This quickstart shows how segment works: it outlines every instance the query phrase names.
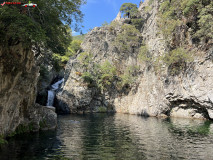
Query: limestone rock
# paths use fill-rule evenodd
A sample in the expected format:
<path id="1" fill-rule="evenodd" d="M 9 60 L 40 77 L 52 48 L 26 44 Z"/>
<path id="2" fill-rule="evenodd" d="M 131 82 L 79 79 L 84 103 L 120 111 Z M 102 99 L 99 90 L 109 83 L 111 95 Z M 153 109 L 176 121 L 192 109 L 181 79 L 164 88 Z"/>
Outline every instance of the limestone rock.
<path id="1" fill-rule="evenodd" d="M 71 59 L 69 64 L 67 65 L 65 85 L 60 95 L 58 93 L 58 99 L 62 99 L 62 102 L 66 104 L 67 107 L 73 109 L 74 107 L 76 111 L 83 107 L 87 110 L 92 110 L 96 108 L 92 105 L 103 105 L 112 106 L 115 111 L 118 112 L 142 115 L 147 116 L 159 116 L 163 115 L 168 116 L 195 118 L 212 118 L 213 116 L 212 109 L 213 111 L 213 77 L 212 48 L 207 51 L 201 51 L 194 47 L 195 53 L 204 56 L 197 56 L 193 63 L 187 64 L 186 70 L 175 76 L 170 75 L 166 66 L 162 65 L 162 71 L 158 73 L 155 72 L 154 67 L 147 64 L 141 64 L 137 59 L 138 51 L 137 49 L 129 53 L 123 53 L 114 47 L 113 42 L 120 30 L 119 25 L 112 31 L 106 27 L 97 27 L 88 33 L 82 45 L 83 51 L 93 52 L 93 63 L 100 63 L 106 60 L 113 63 L 122 70 L 129 65 L 133 65 L 140 66 L 141 73 L 134 88 L 133 86 L 127 94 L 122 93 L 121 95 L 117 93 L 116 89 L 112 88 L 107 91 L 112 94 L 94 93 L 96 89 L 93 89 L 81 86 L 80 77 L 76 76 L 75 72 L 84 72 L 85 70 L 79 66 L 79 61 L 75 58 Z M 154 58 L 160 55 L 164 55 L 168 49 L 157 25 L 159 8 L 161 2 L 157 0 L 152 1 L 147 0 L 140 5 L 139 9 L 141 16 L 144 20 L 144 24 L 140 31 L 144 41 L 148 47 L 150 52 Z M 102 97 L 102 101 L 93 103 L 96 97 Z M 118 24 L 122 26 L 122 17 Z M 150 10 L 145 9 L 149 6 Z"/>
<path id="2" fill-rule="evenodd" d="M 38 109 L 35 104 L 35 102 L 37 91 L 37 83 L 39 75 L 39 67 L 35 66 L 35 61 L 34 54 L 31 49 L 25 47 L 20 43 L 17 44 L 12 46 L 4 47 L 0 45 L 0 135 L 7 135 L 15 131 L 17 127 L 21 124 L 25 124 L 26 125 L 32 122 L 39 123 L 39 121 L 36 121 L 36 118 L 41 119 L 43 113 L 38 110 L 42 110 L 45 111 L 47 119 L 55 119 L 51 110 L 48 114 L 46 109 Z M 35 125 L 35 130 L 38 130 L 39 127 Z M 36 116 L 33 118 L 30 116 Z M 48 125 L 51 126 L 52 124 Z"/>
<path id="3" fill-rule="evenodd" d="M 120 21 L 121 19 L 121 13 L 120 10 L 116 17 L 114 21 Z"/>

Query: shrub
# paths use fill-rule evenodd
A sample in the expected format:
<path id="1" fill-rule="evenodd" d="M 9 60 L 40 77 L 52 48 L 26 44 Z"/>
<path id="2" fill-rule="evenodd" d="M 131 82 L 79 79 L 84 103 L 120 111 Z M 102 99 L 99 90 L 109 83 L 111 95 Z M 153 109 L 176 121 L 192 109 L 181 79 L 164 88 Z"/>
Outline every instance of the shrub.
<path id="1" fill-rule="evenodd" d="M 213 12 L 213 2 L 211 2 L 212 5 L 209 5 L 204 8 L 202 8 L 198 17 L 199 18 L 198 22 L 199 30 L 198 29 L 194 36 L 200 38 L 202 39 L 200 40 L 204 40 L 204 41 L 209 39 L 213 39 L 213 14 L 212 14 Z"/>
<path id="2" fill-rule="evenodd" d="M 102 106 L 100 107 L 98 107 L 98 112 L 103 113 L 107 112 L 107 108 Z"/>
<path id="3" fill-rule="evenodd" d="M 132 65 L 134 66 L 129 66 L 125 69 L 124 73 L 120 76 L 121 80 L 120 84 L 118 84 L 119 86 L 117 87 L 121 87 L 121 88 L 125 86 L 126 85 L 132 86 L 130 85 L 135 82 L 137 76 L 138 70 L 139 72 L 139 67 L 137 66 Z"/>
<path id="4" fill-rule="evenodd" d="M 110 33 L 114 33 L 115 29 L 119 26 L 119 23 L 116 21 L 112 21 L 109 26 L 109 29 L 108 29 Z"/>
<path id="5" fill-rule="evenodd" d="M 193 60 L 192 56 L 190 52 L 186 53 L 188 52 L 183 48 L 178 48 L 174 50 L 173 50 L 170 52 L 166 54 L 162 57 L 163 62 L 169 67 L 171 73 L 174 74 L 178 73 L 182 70 L 183 70 L 186 63 L 190 62 L 194 61 Z"/>
<path id="6" fill-rule="evenodd" d="M 80 54 L 77 58 L 80 62 L 82 66 L 86 67 L 87 70 L 88 68 L 88 67 L 92 60 L 93 54 L 85 52 L 84 52 L 80 53 Z"/>
<path id="7" fill-rule="evenodd" d="M 92 84 L 92 83 L 94 80 L 94 78 L 92 74 L 88 72 L 84 72 L 81 77 L 82 77 L 82 78 L 84 82 L 85 83 Z"/>
<path id="8" fill-rule="evenodd" d="M 121 28 L 122 30 L 117 36 L 115 39 L 114 46 L 117 48 L 122 52 L 131 52 L 133 47 L 136 47 L 140 45 L 140 34 L 139 30 L 136 29 L 135 26 L 130 25 L 126 24 L 124 24 Z"/>
<path id="9" fill-rule="evenodd" d="M 152 58 L 148 49 L 147 46 L 141 46 L 140 49 L 138 56 L 139 61 L 142 62 L 151 62 L 152 60 Z"/>
<path id="10" fill-rule="evenodd" d="M 98 66 L 99 70 L 97 69 L 96 73 L 96 77 L 98 77 L 97 83 L 99 88 L 100 87 L 103 91 L 105 89 L 112 84 L 113 81 L 116 74 L 116 69 L 109 61 L 105 61 L 102 65 Z"/>
<path id="11" fill-rule="evenodd" d="M 140 30 L 142 28 L 143 24 L 143 19 L 139 18 L 137 19 L 131 19 L 131 24 L 135 26 L 136 29 Z"/>
<path id="12" fill-rule="evenodd" d="M 68 48 L 68 53 L 65 54 L 70 57 L 71 56 L 77 55 L 75 54 L 81 49 L 81 45 L 82 41 L 80 40 L 73 40 L 70 44 Z"/>
<path id="13" fill-rule="evenodd" d="M 102 27 L 105 27 L 109 25 L 109 24 L 106 20 L 102 25 Z"/>
<path id="14" fill-rule="evenodd" d="M 199 40 L 203 40 L 208 41 L 208 40 L 213 38 L 213 29 L 212 27 L 213 23 L 212 18 L 213 20 L 213 1 L 205 0 L 202 1 L 198 0 L 188 0 L 172 1 L 166 0 L 161 4 L 160 8 L 160 12 L 159 17 L 160 15 L 159 25 L 165 38 L 167 38 L 167 40 L 172 37 L 172 33 L 174 32 L 176 27 L 180 25 L 188 25 L 188 27 L 192 29 L 192 33 L 191 31 L 190 33 L 194 39 L 195 38 Z M 184 21 L 182 20 L 185 19 Z"/>
<path id="15" fill-rule="evenodd" d="M 68 62 L 69 58 L 68 56 L 62 56 L 59 54 L 53 54 L 52 57 L 52 62 L 54 69 L 58 72 L 62 69 L 63 69 L 67 62 Z"/>
<path id="16" fill-rule="evenodd" d="M 1 145 L 6 144 L 7 144 L 7 141 L 5 140 L 3 135 L 0 135 L 0 148 L 1 146 Z"/>
<path id="17" fill-rule="evenodd" d="M 102 90 L 104 90 L 108 87 L 111 86 L 113 81 L 116 74 L 116 68 L 108 61 L 106 61 L 102 64 L 93 64 L 93 65 L 89 70 L 89 72 L 84 72 L 81 77 L 82 77 L 83 81 L 88 84 L 88 87 L 96 85 L 96 86 Z"/>

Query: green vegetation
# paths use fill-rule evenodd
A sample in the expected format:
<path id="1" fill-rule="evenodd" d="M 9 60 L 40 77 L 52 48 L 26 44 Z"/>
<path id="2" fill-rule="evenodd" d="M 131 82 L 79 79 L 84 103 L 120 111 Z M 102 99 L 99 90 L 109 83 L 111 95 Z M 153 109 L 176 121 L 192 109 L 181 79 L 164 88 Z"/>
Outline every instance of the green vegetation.
<path id="1" fill-rule="evenodd" d="M 132 85 L 135 81 L 137 77 L 137 74 L 139 70 L 139 67 L 137 66 L 128 66 L 125 70 L 123 74 L 120 75 L 121 80 L 119 84 L 118 82 L 118 88 L 122 89 L 123 87 L 127 86 L 131 86 L 131 83 Z"/>
<path id="2" fill-rule="evenodd" d="M 139 68 L 138 66 L 130 66 L 126 67 L 125 72 L 124 70 L 122 74 L 118 74 L 122 71 L 118 71 L 118 67 L 117 69 L 113 64 L 106 60 L 106 61 L 100 64 L 88 64 L 86 65 L 87 69 L 87 71 L 81 74 L 78 73 L 80 72 L 75 73 L 82 77 L 84 83 L 87 83 L 87 86 L 90 87 L 96 87 L 100 89 L 101 91 L 105 91 L 111 87 L 113 86 L 117 88 L 117 89 L 121 89 L 125 86 L 130 85 L 135 82 Z M 86 55 L 85 54 L 84 52 L 82 56 Z"/>
<path id="3" fill-rule="evenodd" d="M 31 45 L 40 46 L 51 49 L 55 53 L 61 53 L 59 54 L 65 53 L 67 48 L 70 43 L 71 39 L 71 31 L 67 25 L 74 25 L 77 29 L 77 24 L 82 21 L 82 17 L 83 15 L 80 10 L 80 5 L 84 4 L 84 0 L 75 0 L 71 1 L 65 0 L 58 3 L 52 0 L 48 1 L 44 0 L 39 0 L 35 2 L 39 5 L 35 9 L 29 10 L 19 5 L 9 5 L 11 6 L 6 5 L 1 9 L 1 13 L 5 13 L 0 15 L 0 22 L 1 20 L 0 29 L 0 44 L 5 45 L 12 45 L 21 42 L 30 48 Z M 72 23 L 74 19 L 76 23 Z"/>
<path id="4" fill-rule="evenodd" d="M 139 12 L 136 4 L 130 3 L 126 3 L 122 4 L 122 5 L 120 9 L 121 13 L 122 13 L 129 18 L 137 18 L 137 17 L 139 14 Z"/>
<path id="5" fill-rule="evenodd" d="M 21 124 L 17 127 L 15 131 L 9 134 L 8 137 L 12 137 L 18 134 L 20 134 L 33 131 L 33 123 L 30 123 L 26 125 L 22 124 Z"/>
<path id="6" fill-rule="evenodd" d="M 1 136 L 0 134 L 0 148 L 1 146 L 1 145 L 6 144 L 7 144 L 7 142 L 2 134 Z"/>
<path id="7" fill-rule="evenodd" d="M 82 77 L 83 81 L 88 84 L 88 87 L 91 87 L 96 86 L 102 90 L 108 89 L 107 88 L 111 85 L 114 80 L 116 73 L 116 68 L 108 61 L 103 62 L 105 63 L 99 64 L 95 64 L 91 65 L 89 69 L 87 64 L 86 66 L 89 72 L 84 72 L 81 77 Z"/>
<path id="8" fill-rule="evenodd" d="M 116 29 L 119 25 L 120 24 L 116 21 L 112 21 L 109 25 L 109 29 L 108 29 L 110 33 L 115 33 L 115 27 Z"/>
<path id="9" fill-rule="evenodd" d="M 21 124 L 17 127 L 15 132 L 17 133 L 15 134 L 21 134 L 27 132 L 29 132 L 33 130 L 33 124 L 31 123 L 27 125 L 23 125 Z"/>
<path id="10" fill-rule="evenodd" d="M 88 67 L 92 60 L 93 54 L 85 52 L 80 53 L 80 56 L 77 58 L 80 62 L 83 68 L 84 66 L 87 70 L 88 68 Z"/>
<path id="11" fill-rule="evenodd" d="M 132 52 L 134 47 L 138 47 L 140 44 L 140 33 L 134 26 L 126 24 L 124 24 L 121 28 L 122 30 L 117 36 L 115 40 L 114 45 L 119 51 L 124 52 Z"/>
<path id="12" fill-rule="evenodd" d="M 182 25 L 186 25 L 190 28 L 192 29 L 191 34 L 194 40 L 202 40 L 205 42 L 213 38 L 213 30 L 212 26 L 213 24 L 213 13 L 212 15 L 213 9 L 213 1 L 207 0 L 199 1 L 201 0 L 187 0 L 173 1 L 169 2 L 169 0 L 166 0 L 161 4 L 160 9 L 160 16 L 159 25 L 162 30 L 164 37 L 168 39 L 167 40 L 171 39 L 173 33 L 177 27 L 178 26 Z"/>
<path id="13" fill-rule="evenodd" d="M 116 69 L 109 61 L 105 61 L 102 65 L 98 65 L 97 68 L 96 77 L 97 75 L 96 80 L 99 88 L 100 87 L 102 89 L 104 89 L 110 86 L 112 83 L 115 77 L 116 73 Z"/>
<path id="14" fill-rule="evenodd" d="M 142 28 L 144 21 L 142 18 L 134 18 L 136 19 L 131 19 L 131 24 L 135 26 L 136 29 L 140 30 Z"/>
<path id="15" fill-rule="evenodd" d="M 89 84 L 91 87 L 91 85 L 94 81 L 94 79 L 93 75 L 89 72 L 85 72 L 82 74 L 82 78 L 84 82 L 85 83 Z"/>
<path id="16" fill-rule="evenodd" d="M 142 62 L 151 62 L 152 60 L 152 58 L 149 51 L 147 46 L 146 45 L 142 45 L 139 52 L 138 57 L 139 61 Z"/>
<path id="17" fill-rule="evenodd" d="M 189 51 L 188 53 L 184 48 L 177 48 L 177 49 L 170 51 L 170 52 L 165 54 L 162 58 L 163 62 L 169 67 L 170 71 L 170 73 L 174 75 L 174 74 L 178 74 L 181 70 L 183 70 L 187 62 L 188 63 L 193 61 L 192 55 Z"/>
<path id="18" fill-rule="evenodd" d="M 154 0 L 149 0 L 148 6 L 149 5 L 151 5 L 152 4 Z"/>
<path id="19" fill-rule="evenodd" d="M 74 36 L 72 37 L 74 41 L 75 40 L 83 41 L 85 37 L 85 34 L 81 34 L 83 35 Z"/>
<path id="20" fill-rule="evenodd" d="M 109 24 L 106 20 L 102 25 L 102 27 L 105 27 L 109 25 Z"/>
<path id="21" fill-rule="evenodd" d="M 52 59 L 53 65 L 56 71 L 59 71 L 64 68 L 68 61 L 69 61 L 70 57 L 75 56 L 77 53 L 81 48 L 81 46 L 80 46 L 82 42 L 83 41 L 77 40 L 73 40 L 70 44 L 65 54 L 61 55 L 62 54 L 56 54 L 56 53 L 52 55 Z"/>
<path id="22" fill-rule="evenodd" d="M 102 106 L 98 108 L 98 112 L 103 113 L 107 112 L 107 108 Z"/>
<path id="23" fill-rule="evenodd" d="M 143 23 L 143 19 L 141 17 L 140 19 L 140 14 L 139 12 L 136 4 L 128 3 L 124 3 L 121 7 L 120 9 L 121 13 L 125 14 L 123 15 L 129 18 L 131 18 L 131 24 L 135 26 L 136 29 L 140 29 L 142 27 Z"/>
<path id="24" fill-rule="evenodd" d="M 41 129 L 47 127 L 46 121 L 44 120 L 43 120 L 39 122 L 39 126 Z"/>
<path id="25" fill-rule="evenodd" d="M 82 41 L 80 40 L 73 40 L 69 46 L 68 49 L 69 55 L 72 56 L 76 54 L 81 48 L 81 45 Z"/>

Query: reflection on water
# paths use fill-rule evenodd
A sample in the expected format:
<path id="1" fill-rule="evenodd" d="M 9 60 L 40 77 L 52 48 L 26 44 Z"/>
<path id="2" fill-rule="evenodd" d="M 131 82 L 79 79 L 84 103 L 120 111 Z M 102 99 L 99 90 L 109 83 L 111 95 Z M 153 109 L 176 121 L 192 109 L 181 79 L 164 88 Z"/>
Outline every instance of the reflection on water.
<path id="1" fill-rule="evenodd" d="M 107 114 L 96 114 L 92 115 L 72 115 L 59 117 L 59 125 L 57 131 L 42 132 L 38 134 L 27 134 L 10 139 L 8 145 L 0 150 L 0 160 L 8 159 L 12 160 L 13 159 L 29 160 L 36 159 L 72 159 L 113 159 L 119 160 L 126 159 L 137 159 L 141 160 L 152 159 L 202 159 L 209 160 L 213 159 L 213 123 L 206 121 L 183 119 L 168 119 L 144 118 L 139 116 L 120 114 L 111 115 Z"/>

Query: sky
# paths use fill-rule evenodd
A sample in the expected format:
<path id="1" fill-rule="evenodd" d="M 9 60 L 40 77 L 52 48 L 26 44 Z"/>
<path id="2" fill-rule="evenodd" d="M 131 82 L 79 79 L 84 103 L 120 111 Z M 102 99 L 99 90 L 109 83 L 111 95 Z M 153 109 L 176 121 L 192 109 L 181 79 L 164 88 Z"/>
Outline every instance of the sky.
<path id="1" fill-rule="evenodd" d="M 133 3 L 138 5 L 139 7 L 140 0 L 87 0 L 87 4 L 86 4 L 81 7 L 81 11 L 83 12 L 84 16 L 83 20 L 83 24 L 84 28 L 82 28 L 82 30 L 84 34 L 88 32 L 90 30 L 88 29 L 92 29 L 95 27 L 100 27 L 105 21 L 109 23 L 116 18 L 117 15 L 122 4 L 125 3 Z M 74 31 L 73 31 L 72 35 L 75 36 L 80 34 Z"/>

